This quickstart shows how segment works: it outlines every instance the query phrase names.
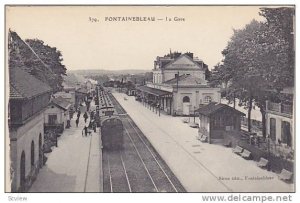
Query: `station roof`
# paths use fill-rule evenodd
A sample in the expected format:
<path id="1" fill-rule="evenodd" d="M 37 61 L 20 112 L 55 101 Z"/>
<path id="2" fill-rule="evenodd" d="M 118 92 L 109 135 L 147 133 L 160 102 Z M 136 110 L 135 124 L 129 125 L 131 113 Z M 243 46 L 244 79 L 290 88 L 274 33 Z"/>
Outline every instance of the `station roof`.
<path id="1" fill-rule="evenodd" d="M 53 98 L 51 102 L 61 108 L 65 110 L 68 110 L 71 105 L 72 104 L 68 102 L 68 101 L 61 97 L 56 97 L 58 98 Z"/>
<path id="2" fill-rule="evenodd" d="M 20 68 L 11 68 L 9 69 L 10 79 L 10 99 L 29 99 L 41 94 L 48 92 L 52 92 L 50 91 L 52 90 L 50 86 L 31 75 Z"/>
<path id="3" fill-rule="evenodd" d="M 144 92 L 157 96 L 173 95 L 171 94 L 173 93 L 166 91 L 162 90 L 153 88 L 146 86 L 140 86 L 138 87 L 137 88 L 137 89 L 143 92 Z"/>
<path id="4" fill-rule="evenodd" d="M 237 110 L 232 107 L 228 106 L 229 105 L 213 102 L 212 102 L 208 104 L 199 108 L 200 109 L 195 110 L 195 112 L 199 112 L 198 113 L 209 117 L 214 114 L 225 108 L 229 109 L 235 113 L 239 114 L 243 116 L 245 116 L 245 114 Z"/>
<path id="5" fill-rule="evenodd" d="M 199 86 L 200 85 L 205 87 L 207 86 L 207 82 L 204 79 L 196 77 L 192 75 L 181 75 L 177 78 L 173 78 L 164 82 L 164 84 L 172 85 L 176 85 L 178 82 L 178 85 L 195 85 Z"/>

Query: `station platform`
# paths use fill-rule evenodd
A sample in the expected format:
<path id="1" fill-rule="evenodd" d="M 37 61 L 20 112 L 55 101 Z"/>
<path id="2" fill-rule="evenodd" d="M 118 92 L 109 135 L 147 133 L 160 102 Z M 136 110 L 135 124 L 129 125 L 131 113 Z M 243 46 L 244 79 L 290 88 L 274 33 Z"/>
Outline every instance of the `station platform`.
<path id="1" fill-rule="evenodd" d="M 198 128 L 192 128 L 187 124 L 182 122 L 182 117 L 173 117 L 169 115 L 161 114 L 160 116 L 147 108 L 141 103 L 135 100 L 134 96 L 128 96 L 123 93 L 119 93 L 113 92 L 114 96 L 145 135 L 179 180 L 188 192 L 294 192 L 294 184 L 288 184 L 278 179 L 278 175 L 258 167 L 256 162 L 251 160 L 246 160 L 239 156 L 233 153 L 231 148 L 227 148 L 221 145 L 204 143 L 197 140 L 198 132 Z"/>
<path id="2" fill-rule="evenodd" d="M 41 168 L 36 180 L 28 192 L 102 192 L 101 174 L 102 166 L 102 157 L 100 146 L 101 146 L 99 132 L 99 128 L 97 128 L 97 132 L 92 132 L 92 134 L 86 137 L 82 136 L 82 131 L 84 126 L 89 123 L 89 118 L 85 124 L 83 117 L 83 111 L 80 118 L 79 126 L 77 128 L 75 122 L 76 113 L 71 121 L 71 129 L 65 129 L 61 136 L 58 139 L 58 147 L 53 147 L 51 153 L 45 154 L 48 158 L 46 165 Z"/>

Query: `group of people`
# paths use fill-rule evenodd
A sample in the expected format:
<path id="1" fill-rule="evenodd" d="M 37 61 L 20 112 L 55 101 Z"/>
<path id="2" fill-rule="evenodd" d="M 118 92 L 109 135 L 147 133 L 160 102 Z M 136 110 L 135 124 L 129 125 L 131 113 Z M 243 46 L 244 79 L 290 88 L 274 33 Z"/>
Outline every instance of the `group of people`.
<path id="1" fill-rule="evenodd" d="M 89 133 L 91 136 L 91 131 L 89 131 L 89 127 L 91 130 L 92 128 L 95 133 L 96 131 L 96 129 L 97 125 L 94 119 L 95 112 L 93 111 L 91 111 L 90 114 L 90 121 L 88 127 L 86 124 L 84 127 L 82 131 L 82 136 L 86 136 L 87 137 Z M 81 117 L 81 112 L 79 108 L 77 111 L 77 118 L 75 122 L 76 122 L 76 127 L 78 127 L 79 121 L 80 115 Z M 84 122 L 87 123 L 87 119 L 89 118 L 87 111 L 83 114 Z"/>

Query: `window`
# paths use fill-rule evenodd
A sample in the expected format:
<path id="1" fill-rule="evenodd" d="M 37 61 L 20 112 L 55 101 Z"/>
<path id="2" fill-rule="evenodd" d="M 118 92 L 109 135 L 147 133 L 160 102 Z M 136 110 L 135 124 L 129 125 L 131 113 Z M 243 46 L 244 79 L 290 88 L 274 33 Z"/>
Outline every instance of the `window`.
<path id="1" fill-rule="evenodd" d="M 183 97 L 183 103 L 189 103 L 190 102 L 190 98 L 188 96 L 184 96 L 186 97 Z"/>
<path id="2" fill-rule="evenodd" d="M 209 96 L 205 96 L 204 101 L 204 103 L 208 103 L 212 102 L 212 98 Z"/>
<path id="3" fill-rule="evenodd" d="M 34 141 L 32 141 L 31 144 L 31 166 L 34 166 L 35 159 L 34 161 L 35 156 L 33 155 L 35 155 L 34 152 Z"/>
<path id="4" fill-rule="evenodd" d="M 282 121 L 281 127 L 282 125 L 281 134 L 282 142 L 288 145 L 289 146 L 293 145 L 292 144 L 292 141 L 290 129 L 290 123 L 286 121 Z"/>
<path id="5" fill-rule="evenodd" d="M 270 118 L 270 137 L 274 142 L 276 139 L 276 119 L 274 118 Z"/>
<path id="6" fill-rule="evenodd" d="M 48 119 L 49 117 L 49 119 L 48 123 L 51 124 L 56 124 L 57 122 L 57 115 L 49 115 Z"/>

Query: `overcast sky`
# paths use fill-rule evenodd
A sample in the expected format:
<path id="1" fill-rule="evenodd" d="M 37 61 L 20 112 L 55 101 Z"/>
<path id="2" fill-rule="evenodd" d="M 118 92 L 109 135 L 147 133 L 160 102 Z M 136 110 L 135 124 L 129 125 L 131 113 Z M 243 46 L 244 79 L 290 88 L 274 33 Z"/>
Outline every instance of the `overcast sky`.
<path id="1" fill-rule="evenodd" d="M 69 70 L 82 69 L 152 69 L 156 56 L 162 56 L 171 50 L 174 51 L 184 52 L 188 51 L 192 52 L 206 63 L 210 69 L 215 65 L 222 60 L 221 52 L 226 46 L 228 41 L 233 33 L 233 29 L 238 29 L 243 27 L 253 19 L 260 20 L 264 19 L 258 15 L 259 7 L 251 6 L 199 6 L 187 7 L 189 6 L 173 7 L 160 6 L 144 7 L 120 7 L 116 6 L 98 7 L 56 7 L 7 7 L 6 13 L 7 27 L 17 32 L 22 39 L 33 38 L 37 38 L 42 40 L 47 44 L 58 48 L 63 54 L 63 63 Z M 155 21 L 146 21 L 142 22 L 132 21 L 105 21 L 105 17 L 155 17 Z M 173 17 L 184 18 L 185 21 L 175 22 Z M 90 22 L 90 17 L 99 19 L 99 22 Z M 172 19 L 172 21 L 165 21 L 166 17 Z"/>

